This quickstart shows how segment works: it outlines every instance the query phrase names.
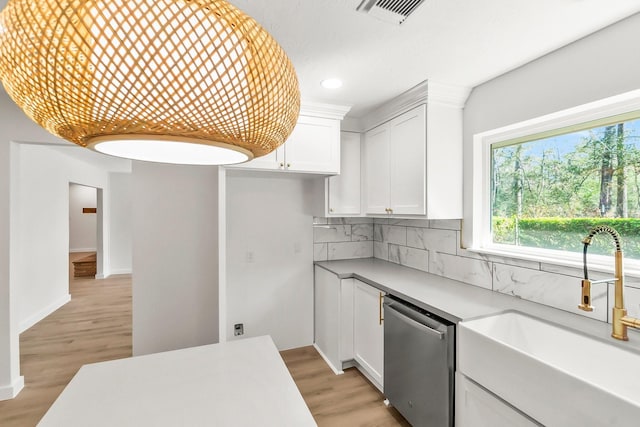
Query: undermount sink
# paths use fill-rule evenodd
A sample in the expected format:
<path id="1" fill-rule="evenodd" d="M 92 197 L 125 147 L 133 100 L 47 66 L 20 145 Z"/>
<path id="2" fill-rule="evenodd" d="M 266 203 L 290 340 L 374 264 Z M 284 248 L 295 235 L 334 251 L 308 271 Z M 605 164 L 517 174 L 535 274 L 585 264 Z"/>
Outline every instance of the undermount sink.
<path id="1" fill-rule="evenodd" d="M 620 426 L 639 425 L 640 421 L 640 354 L 616 346 L 612 344 L 516 311 L 508 311 L 460 323 L 458 327 L 458 371 L 481 385 L 545 426 Z"/>

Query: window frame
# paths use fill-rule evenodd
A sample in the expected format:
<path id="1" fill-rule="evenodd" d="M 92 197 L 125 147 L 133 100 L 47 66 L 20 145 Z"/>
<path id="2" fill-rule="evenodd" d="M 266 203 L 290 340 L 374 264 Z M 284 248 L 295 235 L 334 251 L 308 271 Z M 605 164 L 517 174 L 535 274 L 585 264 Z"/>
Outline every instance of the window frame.
<path id="1" fill-rule="evenodd" d="M 565 251 L 517 246 L 493 243 L 491 232 L 491 145 L 502 145 L 594 127 L 621 120 L 627 120 L 632 116 L 636 117 L 640 107 L 640 89 L 542 116 L 473 135 L 472 172 L 472 223 L 471 244 L 468 250 L 479 253 L 540 262 L 571 267 L 582 268 L 582 254 Z M 613 272 L 613 257 L 590 254 L 589 259 L 589 269 L 594 271 Z M 625 276 L 640 277 L 640 261 L 625 259 Z"/>

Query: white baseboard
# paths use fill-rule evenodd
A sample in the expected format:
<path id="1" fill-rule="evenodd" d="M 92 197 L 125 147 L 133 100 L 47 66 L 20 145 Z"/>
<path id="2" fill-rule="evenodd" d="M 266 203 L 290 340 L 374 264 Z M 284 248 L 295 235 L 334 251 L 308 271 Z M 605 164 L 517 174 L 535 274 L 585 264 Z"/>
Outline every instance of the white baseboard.
<path id="1" fill-rule="evenodd" d="M 76 248 L 72 249 L 69 249 L 69 253 L 73 253 L 88 252 L 95 252 L 98 250 L 95 248 Z"/>
<path id="2" fill-rule="evenodd" d="M 14 380 L 13 384 L 5 386 L 0 387 L 0 401 L 7 400 L 15 398 L 18 394 L 24 387 L 24 376 L 20 376 Z"/>
<path id="3" fill-rule="evenodd" d="M 114 275 L 121 275 L 132 274 L 132 270 L 130 269 L 121 269 L 117 270 L 112 270 L 107 274 L 96 274 L 95 278 L 98 279 L 105 279 Z"/>
<path id="4" fill-rule="evenodd" d="M 19 328 L 21 333 L 25 331 L 49 315 L 67 303 L 72 299 L 69 293 L 63 297 L 52 303 L 26 319 L 20 323 Z"/>
<path id="5" fill-rule="evenodd" d="M 331 369 L 336 375 L 340 375 L 345 373 L 343 372 L 345 371 L 339 370 L 334 366 L 317 345 L 318 344 L 314 343 L 313 346 Z"/>
<path id="6" fill-rule="evenodd" d="M 354 366 L 383 394 L 383 386 L 380 382 L 383 378 L 380 380 L 374 377 L 371 371 L 376 371 L 370 365 L 356 355 L 354 360 L 355 362 Z"/>
<path id="7" fill-rule="evenodd" d="M 109 276 L 114 275 L 132 274 L 132 269 L 130 268 L 128 269 L 112 269 L 109 275 Z"/>

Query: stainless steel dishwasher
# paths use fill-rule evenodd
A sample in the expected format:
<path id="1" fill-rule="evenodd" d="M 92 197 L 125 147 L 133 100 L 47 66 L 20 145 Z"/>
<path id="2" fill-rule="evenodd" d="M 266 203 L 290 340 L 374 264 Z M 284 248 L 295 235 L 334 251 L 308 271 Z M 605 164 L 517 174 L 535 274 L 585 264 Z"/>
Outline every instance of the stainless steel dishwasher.
<path id="1" fill-rule="evenodd" d="M 384 297 L 384 394 L 389 401 L 413 426 L 446 427 L 453 427 L 455 339 L 455 324 L 395 297 L 389 295 Z"/>

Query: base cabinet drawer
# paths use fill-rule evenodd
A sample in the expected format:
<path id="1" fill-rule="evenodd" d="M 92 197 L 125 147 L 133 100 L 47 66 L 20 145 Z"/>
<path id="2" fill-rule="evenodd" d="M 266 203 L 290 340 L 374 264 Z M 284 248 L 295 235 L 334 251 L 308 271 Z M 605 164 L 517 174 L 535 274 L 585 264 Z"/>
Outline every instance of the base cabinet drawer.
<path id="1" fill-rule="evenodd" d="M 506 403 L 493 394 L 478 385 L 474 382 L 470 380 L 461 373 L 457 372 L 456 377 L 455 408 L 455 423 L 456 427 L 537 427 L 542 426 L 519 411 Z"/>

